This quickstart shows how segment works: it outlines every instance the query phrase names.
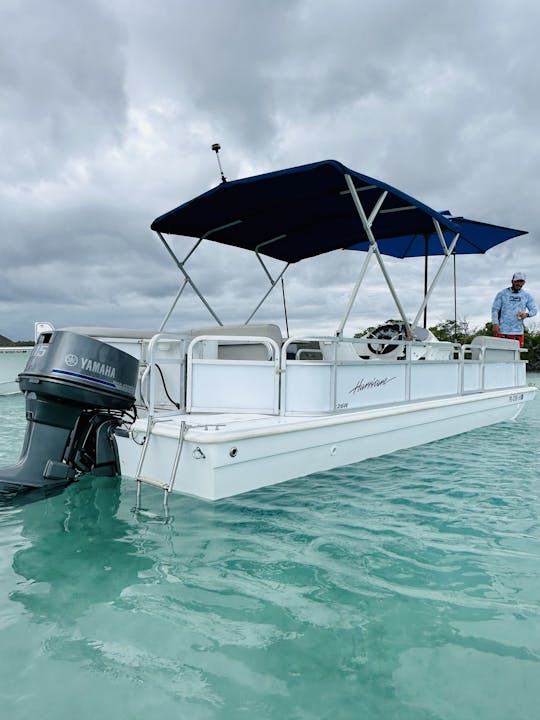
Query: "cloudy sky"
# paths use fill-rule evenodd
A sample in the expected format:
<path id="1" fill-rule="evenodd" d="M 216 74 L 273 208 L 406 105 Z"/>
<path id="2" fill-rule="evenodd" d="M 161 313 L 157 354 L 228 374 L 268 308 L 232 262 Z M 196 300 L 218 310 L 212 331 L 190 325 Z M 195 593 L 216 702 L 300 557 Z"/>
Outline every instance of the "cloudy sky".
<path id="1" fill-rule="evenodd" d="M 537 208 L 540 191 L 540 91 L 537 43 L 540 26 L 540 4 L 533 0 L 155 0 L 5 0 L 0 25 L 0 244 L 0 333 L 15 339 L 32 338 L 34 320 L 48 320 L 57 325 L 100 325 L 157 328 L 178 288 L 180 276 L 149 226 L 154 218 L 220 182 L 212 143 L 219 142 L 224 173 L 231 179 L 330 158 L 394 185 L 436 209 L 530 231 L 529 235 L 504 244 L 484 255 L 457 258 L 458 317 L 478 327 L 488 320 L 492 298 L 516 269 L 528 272 L 527 288 L 540 297 L 540 218 Z M 310 260 L 288 269 L 285 285 L 291 329 L 332 331 L 338 326 L 363 255 L 344 251 Z M 186 266 L 225 323 L 244 321 L 266 288 L 263 270 L 249 253 L 206 243 Z M 380 272 L 374 264 L 347 328 L 353 331 L 397 315 L 392 299 L 382 292 Z M 422 300 L 423 266 L 418 260 L 389 261 L 389 272 L 411 317 Z M 428 315 L 430 325 L 453 317 L 452 267 L 447 268 Z M 211 317 L 191 292 L 185 291 L 170 328 L 205 324 Z M 256 319 L 282 322 L 282 298 L 278 292 Z M 182 237 L 174 245 L 182 257 L 193 244 Z"/>

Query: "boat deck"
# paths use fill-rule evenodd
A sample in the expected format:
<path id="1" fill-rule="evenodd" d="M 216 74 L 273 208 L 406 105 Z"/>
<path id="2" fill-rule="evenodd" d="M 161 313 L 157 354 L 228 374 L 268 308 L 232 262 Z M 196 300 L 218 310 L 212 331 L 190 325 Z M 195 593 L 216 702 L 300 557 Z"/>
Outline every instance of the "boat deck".
<path id="1" fill-rule="evenodd" d="M 152 432 L 164 437 L 177 438 L 185 427 L 186 439 L 208 443 L 286 433 L 316 427 L 340 426 L 364 420 L 395 416 L 436 409 L 440 407 L 459 407 L 461 412 L 466 412 L 466 406 L 476 404 L 479 399 L 490 400 L 509 397 L 509 404 L 522 404 L 524 395 L 535 392 L 535 388 L 526 386 L 517 389 L 513 386 L 510 397 L 508 388 L 450 397 L 446 396 L 433 399 L 398 403 L 391 403 L 373 407 L 342 411 L 338 413 L 280 416 L 256 413 L 193 413 L 157 414 L 152 420 L 153 425 Z M 138 419 L 131 427 L 131 433 L 135 436 L 146 433 L 148 425 L 148 417 Z"/>
<path id="2" fill-rule="evenodd" d="M 526 403 L 534 397 L 537 388 L 526 385 L 452 397 L 445 397 L 322 415 L 273 416 L 255 413 L 181 413 L 137 420 L 131 427 L 129 435 L 117 437 L 124 476 L 157 486 L 169 492 L 173 490 L 210 500 L 214 500 L 252 490 L 296 477 L 353 463 L 516 417 Z"/>

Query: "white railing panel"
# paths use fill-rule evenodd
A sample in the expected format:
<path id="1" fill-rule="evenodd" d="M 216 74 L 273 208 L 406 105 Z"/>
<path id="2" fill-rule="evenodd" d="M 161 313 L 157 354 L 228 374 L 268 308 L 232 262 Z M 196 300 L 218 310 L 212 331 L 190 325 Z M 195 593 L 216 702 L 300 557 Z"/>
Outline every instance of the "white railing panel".
<path id="1" fill-rule="evenodd" d="M 138 385 L 138 392 L 143 403 L 152 415 L 157 410 L 164 410 L 183 409 L 185 396 L 184 380 L 185 370 L 185 355 L 187 343 L 187 337 L 171 333 L 158 333 L 149 341 L 144 339 L 142 355 L 144 359 L 140 366 L 140 377 Z"/>
<path id="2" fill-rule="evenodd" d="M 490 362 L 484 364 L 484 389 L 489 390 L 507 387 L 511 387 L 515 385 L 515 363 L 498 363 Z"/>
<path id="3" fill-rule="evenodd" d="M 348 409 L 374 406 L 391 403 L 402 402 L 407 399 L 407 387 L 406 376 L 408 364 L 404 362 L 386 363 L 378 361 L 369 361 L 361 363 L 348 365 L 338 365 L 336 369 L 336 409 Z"/>
<path id="4" fill-rule="evenodd" d="M 410 399 L 412 400 L 456 394 L 460 392 L 459 383 L 459 366 L 458 362 L 437 362 L 433 363 L 420 361 L 411 365 L 410 392 Z"/>
<path id="5" fill-rule="evenodd" d="M 200 360 L 193 359 L 190 365 L 190 375 L 188 391 L 188 412 L 244 412 L 277 413 L 278 409 L 276 385 L 276 371 L 273 363 L 265 361 L 254 361 Z"/>
<path id="6" fill-rule="evenodd" d="M 465 361 L 463 364 L 463 392 L 472 392 L 482 390 L 482 367 L 481 363 L 473 361 Z"/>
<path id="7" fill-rule="evenodd" d="M 328 412 L 333 409 L 331 386 L 332 385 L 333 369 L 332 365 L 316 361 L 312 363 L 305 361 L 288 361 L 285 376 L 282 381 L 282 404 L 286 414 Z"/>
<path id="8" fill-rule="evenodd" d="M 189 345 L 187 351 L 186 412 L 253 412 L 279 414 L 279 349 L 276 342 L 268 337 L 245 335 L 221 335 L 216 333 L 211 335 L 197 335 Z M 232 348 L 237 350 L 234 354 L 240 356 L 233 360 L 220 358 L 221 349 Z M 200 357 L 200 348 L 210 350 L 210 359 L 204 359 Z"/>

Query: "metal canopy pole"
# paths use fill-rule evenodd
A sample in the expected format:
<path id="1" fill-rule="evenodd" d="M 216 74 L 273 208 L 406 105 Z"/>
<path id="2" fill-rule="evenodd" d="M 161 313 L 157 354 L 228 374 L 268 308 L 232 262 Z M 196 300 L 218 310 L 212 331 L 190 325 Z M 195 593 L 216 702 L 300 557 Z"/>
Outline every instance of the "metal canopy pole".
<path id="1" fill-rule="evenodd" d="M 281 239 L 285 238 L 287 234 L 282 234 L 275 237 L 256 246 L 255 251 L 256 256 L 271 284 L 271 288 L 245 323 L 247 325 L 249 321 L 254 315 L 273 289 L 281 279 L 284 310 L 284 314 L 287 336 L 289 338 L 289 330 L 284 284 L 283 275 L 290 263 L 288 263 L 278 279 L 274 283 L 274 281 L 269 271 L 259 253 L 259 249 L 264 246 Z"/>
<path id="2" fill-rule="evenodd" d="M 264 262 L 260 256 L 260 249 L 270 244 L 282 239 L 286 238 L 286 234 L 281 234 L 276 236 L 257 245 L 254 250 L 257 258 L 270 281 L 272 284 L 273 280 L 271 275 Z"/>
<path id="3" fill-rule="evenodd" d="M 161 233 L 157 230 L 157 234 L 168 252 L 177 266 L 184 276 L 186 282 L 190 284 L 192 288 L 219 325 L 222 326 L 223 324 L 217 315 L 210 306 L 202 294 L 198 289 L 185 269 L 184 264 L 201 242 L 203 238 L 199 239 L 196 244 L 188 254 L 183 262 L 179 261 L 175 254 Z M 166 322 L 172 311 L 183 289 L 183 287 L 175 299 L 172 307 L 161 326 Z"/>
<path id="4" fill-rule="evenodd" d="M 336 332 L 337 337 L 341 336 L 342 334 L 358 292 L 367 271 L 369 263 L 374 251 L 374 246 L 370 243 L 370 248 L 361 269 L 359 277 L 351 294 L 345 314 Z M 370 226 L 380 209 L 387 195 L 387 191 L 383 191 L 375 205 L 367 221 Z"/>
<path id="5" fill-rule="evenodd" d="M 456 233 L 449 246 L 447 246 L 438 221 L 434 219 L 433 221 L 445 255 L 442 262 L 433 279 L 415 318 L 412 324 L 412 330 L 416 328 L 424 310 L 427 306 L 428 302 L 440 276 L 449 259 L 452 255 L 460 235 L 459 231 Z"/>
<path id="6" fill-rule="evenodd" d="M 269 280 L 271 284 L 270 288 L 264 295 L 254 310 L 247 319 L 244 324 L 247 325 L 249 322 L 257 312 L 276 285 L 283 276 L 290 264 L 289 262 L 281 272 L 275 281 L 272 277 L 264 262 L 260 256 L 259 252 L 260 248 L 282 239 L 286 238 L 286 234 L 281 234 L 263 242 L 256 246 L 255 251 L 256 256 Z"/>
<path id="7" fill-rule="evenodd" d="M 386 196 L 386 191 L 383 193 L 371 214 L 369 220 L 367 217 L 360 201 L 355 187 L 350 174 L 345 174 L 345 179 L 368 239 L 372 247 L 384 277 L 398 309 L 405 327 L 407 337 L 411 337 L 411 328 L 406 316 L 403 308 L 387 271 L 371 228 L 371 225 Z"/>
<path id="8" fill-rule="evenodd" d="M 164 328 L 170 317 L 174 309 L 188 282 L 185 278 L 184 281 L 174 300 L 169 310 L 166 314 L 159 327 L 159 332 L 163 332 Z"/>
<path id="9" fill-rule="evenodd" d="M 358 292 L 367 271 L 369 263 L 374 251 L 373 245 L 370 246 L 363 264 L 362 265 L 359 276 L 351 294 L 344 316 L 336 332 L 336 336 L 340 337 L 342 334 Z"/>
<path id="10" fill-rule="evenodd" d="M 271 292 L 277 284 L 284 274 L 288 267 L 289 267 L 290 263 L 287 263 L 285 267 L 281 272 L 275 281 L 271 280 L 271 286 L 260 301 L 254 310 L 247 319 L 244 324 L 247 325 L 249 322 L 257 312 Z"/>

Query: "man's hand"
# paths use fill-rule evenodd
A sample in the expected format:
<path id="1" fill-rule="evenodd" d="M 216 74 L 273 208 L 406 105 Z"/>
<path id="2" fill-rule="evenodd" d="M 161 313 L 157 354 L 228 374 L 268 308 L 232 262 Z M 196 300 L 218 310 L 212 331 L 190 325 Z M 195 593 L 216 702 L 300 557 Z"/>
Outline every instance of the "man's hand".
<path id="1" fill-rule="evenodd" d="M 500 326 L 497 324 L 493 324 L 492 329 L 493 327 L 493 334 L 499 334 L 500 332 Z"/>

